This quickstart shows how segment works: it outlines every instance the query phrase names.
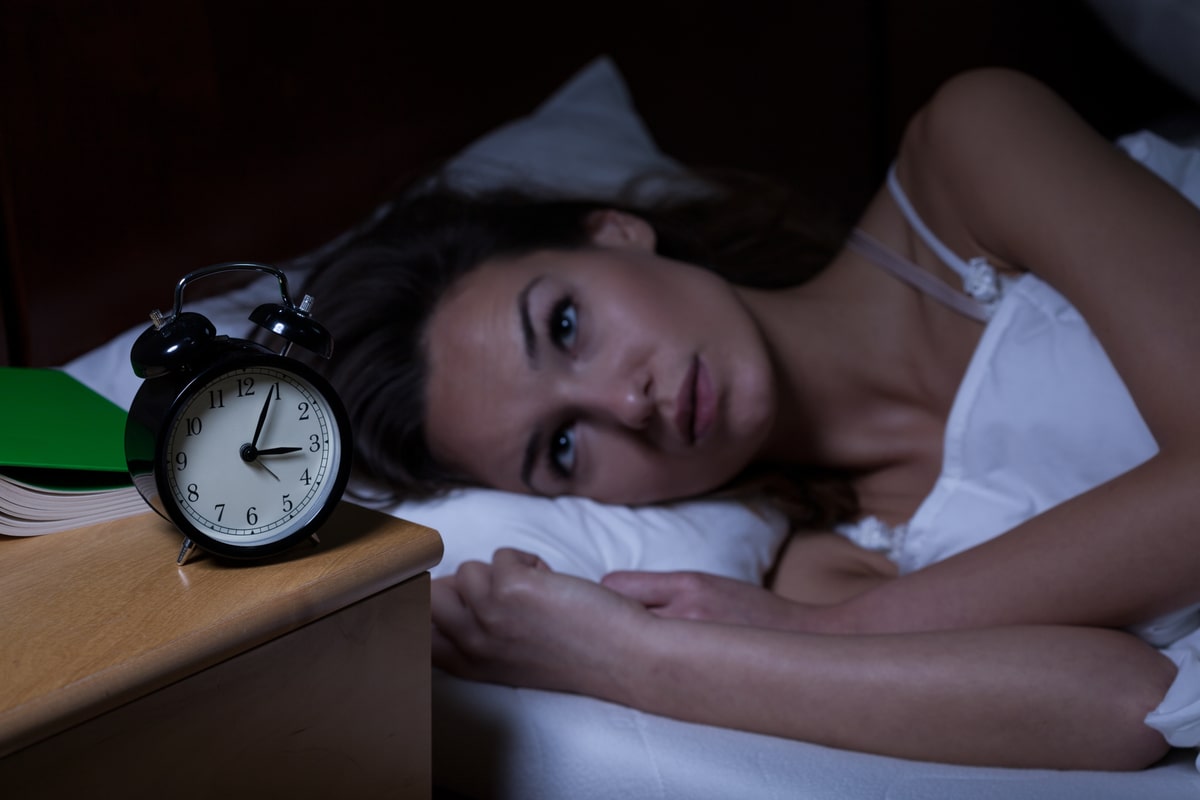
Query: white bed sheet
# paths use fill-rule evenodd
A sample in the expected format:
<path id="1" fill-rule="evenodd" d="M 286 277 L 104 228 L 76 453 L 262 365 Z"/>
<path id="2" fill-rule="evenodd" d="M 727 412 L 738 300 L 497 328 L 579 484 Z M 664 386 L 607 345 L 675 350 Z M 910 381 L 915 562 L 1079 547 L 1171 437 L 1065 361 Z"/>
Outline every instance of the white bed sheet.
<path id="1" fill-rule="evenodd" d="M 840 750 L 786 739 L 677 721 L 586 697 L 468 682 L 435 670 L 433 701 L 434 783 L 467 798 L 515 800 L 611 800 L 616 797 L 643 800 L 809 800 L 1067 800 L 1194 800 L 1200 796 L 1200 780 L 1190 751 L 1176 751 L 1158 765 L 1140 772 L 1066 771 L 968 767 L 912 761 Z"/>

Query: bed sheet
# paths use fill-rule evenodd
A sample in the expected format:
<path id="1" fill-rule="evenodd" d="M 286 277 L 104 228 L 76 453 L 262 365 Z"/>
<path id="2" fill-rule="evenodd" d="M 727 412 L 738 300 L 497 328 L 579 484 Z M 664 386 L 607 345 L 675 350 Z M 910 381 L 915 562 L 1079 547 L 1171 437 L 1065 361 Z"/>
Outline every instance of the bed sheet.
<path id="1" fill-rule="evenodd" d="M 1069 800 L 1182 800 L 1200 797 L 1200 780 L 1190 751 L 1177 751 L 1153 768 L 1138 772 L 1067 771 L 968 767 L 912 761 L 847 751 L 763 735 L 681 722 L 586 697 L 468 682 L 435 670 L 433 685 L 434 784 L 464 797 L 506 800 L 608 800 L 627 797 L 642 800 L 977 800 Z"/>

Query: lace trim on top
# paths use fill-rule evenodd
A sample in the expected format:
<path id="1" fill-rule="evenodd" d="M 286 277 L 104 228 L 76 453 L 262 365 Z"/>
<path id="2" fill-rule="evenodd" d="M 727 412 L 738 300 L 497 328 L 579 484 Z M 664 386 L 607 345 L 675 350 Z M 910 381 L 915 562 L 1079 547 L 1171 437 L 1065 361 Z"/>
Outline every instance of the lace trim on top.
<path id="1" fill-rule="evenodd" d="M 912 227 L 925 243 L 947 266 L 958 274 L 963 279 L 963 291 L 979 305 L 984 315 L 983 319 L 989 319 L 1002 298 L 1004 287 L 1004 280 L 984 257 L 976 257 L 965 261 L 943 244 L 918 215 L 900 184 L 893 165 L 888 171 L 887 184 L 889 192 Z M 923 273 L 920 267 L 904 261 Z"/>
<path id="2" fill-rule="evenodd" d="M 836 526 L 835 531 L 863 549 L 884 554 L 894 563 L 903 548 L 908 529 L 908 523 L 890 525 L 874 516 L 868 516 L 861 519 Z"/>

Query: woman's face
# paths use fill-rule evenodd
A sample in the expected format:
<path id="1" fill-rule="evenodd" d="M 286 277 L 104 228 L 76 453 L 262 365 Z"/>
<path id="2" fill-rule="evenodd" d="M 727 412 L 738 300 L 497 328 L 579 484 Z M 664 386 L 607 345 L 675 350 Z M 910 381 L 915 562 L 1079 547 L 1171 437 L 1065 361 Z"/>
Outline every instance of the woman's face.
<path id="1" fill-rule="evenodd" d="M 758 328 L 735 287 L 705 270 L 654 255 L 654 232 L 638 218 L 607 210 L 591 217 L 594 246 L 575 251 L 540 251 L 510 260 L 486 262 L 460 280 L 433 313 L 425 335 L 429 360 L 427 438 L 434 457 L 495 488 L 548 495 L 573 494 L 608 502 L 636 504 L 693 496 L 720 486 L 750 463 L 767 438 L 775 410 L 773 370 Z"/>

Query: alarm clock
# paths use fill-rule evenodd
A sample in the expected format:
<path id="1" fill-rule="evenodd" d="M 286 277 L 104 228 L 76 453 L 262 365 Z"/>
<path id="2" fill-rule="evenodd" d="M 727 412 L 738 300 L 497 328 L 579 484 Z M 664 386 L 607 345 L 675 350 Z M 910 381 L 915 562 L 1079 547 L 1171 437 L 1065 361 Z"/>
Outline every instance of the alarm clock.
<path id="1" fill-rule="evenodd" d="M 134 371 L 143 381 L 131 403 L 125 430 L 126 462 L 134 484 L 149 506 L 173 523 L 185 536 L 177 562 L 182 565 L 195 545 L 219 557 L 250 558 L 273 555 L 314 536 L 343 496 L 350 471 L 353 451 L 351 426 L 344 406 L 329 383 L 305 363 L 288 355 L 294 344 L 327 359 L 332 353 L 332 337 L 311 315 L 312 298 L 306 295 L 298 306 L 291 301 L 284 272 L 260 263 L 220 264 L 187 274 L 176 285 L 173 311 L 167 316 L 156 310 L 150 316 L 152 324 L 135 341 L 129 354 Z M 259 305 L 248 318 L 283 341 L 278 351 L 253 341 L 218 334 L 211 322 L 200 313 L 182 311 L 184 289 L 198 279 L 238 269 L 266 273 L 277 278 L 282 302 Z"/>

